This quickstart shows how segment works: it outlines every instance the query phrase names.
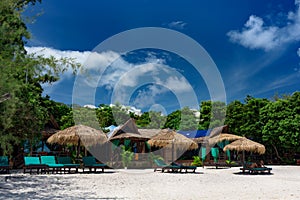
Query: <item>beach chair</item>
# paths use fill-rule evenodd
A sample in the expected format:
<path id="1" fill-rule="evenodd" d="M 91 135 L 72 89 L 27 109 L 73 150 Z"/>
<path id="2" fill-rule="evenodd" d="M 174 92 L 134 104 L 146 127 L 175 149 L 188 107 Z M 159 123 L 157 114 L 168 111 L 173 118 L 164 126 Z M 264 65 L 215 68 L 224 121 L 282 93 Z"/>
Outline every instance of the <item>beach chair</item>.
<path id="1" fill-rule="evenodd" d="M 9 164 L 9 160 L 7 156 L 0 156 L 0 172 L 3 173 L 9 173 L 10 168 Z"/>
<path id="2" fill-rule="evenodd" d="M 167 172 L 181 172 L 181 168 L 179 166 L 170 164 L 171 165 L 166 164 L 163 160 L 159 159 L 154 159 L 155 166 L 154 168 L 154 172 L 158 171 L 165 172 L 163 171 L 167 170 Z"/>
<path id="3" fill-rule="evenodd" d="M 195 173 L 195 172 L 197 168 L 196 166 L 189 166 L 181 164 L 174 162 L 173 161 L 172 166 L 177 166 L 181 169 L 180 170 L 181 173 L 183 169 L 185 172 L 185 173 L 189 172 L 190 169 L 190 172 Z"/>
<path id="4" fill-rule="evenodd" d="M 91 173 L 93 168 L 95 173 L 98 170 L 96 169 L 101 169 L 103 173 L 105 168 L 109 168 L 108 167 L 106 164 L 98 163 L 96 161 L 95 157 L 91 156 L 85 156 L 87 157 L 83 157 L 83 171 L 84 173 L 84 169 L 87 168 L 89 169 L 89 173 L 90 171 Z"/>
<path id="5" fill-rule="evenodd" d="M 24 162 L 23 173 L 26 173 L 27 170 L 29 170 L 29 173 L 32 174 L 33 170 L 37 170 L 36 171 L 37 174 L 42 173 L 44 172 L 45 174 L 48 170 L 48 166 L 44 164 L 41 164 L 40 159 L 39 157 L 35 157 L 25 156 L 24 158 Z"/>
<path id="6" fill-rule="evenodd" d="M 245 162 L 242 168 L 239 169 L 243 172 L 241 173 L 247 173 L 247 172 L 251 174 L 266 173 L 270 174 L 272 169 L 272 168 L 267 167 L 263 166 L 255 167 L 251 167 L 252 163 L 250 162 Z"/>
<path id="7" fill-rule="evenodd" d="M 62 164 L 57 164 L 55 158 L 55 156 L 42 156 L 40 157 L 41 161 L 41 164 L 43 164 L 47 165 L 49 169 L 52 169 L 52 173 L 57 172 L 55 173 L 61 172 L 62 168 L 63 170 L 64 165 Z"/>
<path id="8" fill-rule="evenodd" d="M 75 168 L 75 172 L 78 173 L 78 169 L 80 166 L 80 164 L 76 164 L 72 163 L 71 157 L 67 156 L 62 156 L 64 157 L 57 157 L 58 164 L 63 164 L 63 168 L 65 173 L 67 168 L 69 173 L 70 173 L 72 168 Z"/>
<path id="9" fill-rule="evenodd" d="M 266 173 L 270 174 L 272 169 L 273 168 L 265 167 L 256 167 L 258 168 L 253 168 L 248 171 L 253 174 L 262 173 Z"/>

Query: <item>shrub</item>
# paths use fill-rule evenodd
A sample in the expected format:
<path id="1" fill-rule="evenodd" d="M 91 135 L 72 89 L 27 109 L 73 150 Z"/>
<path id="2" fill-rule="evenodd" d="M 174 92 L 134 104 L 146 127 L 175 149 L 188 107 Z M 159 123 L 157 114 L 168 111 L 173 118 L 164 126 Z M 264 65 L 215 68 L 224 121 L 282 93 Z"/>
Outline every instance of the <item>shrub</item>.
<path id="1" fill-rule="evenodd" d="M 193 156 L 193 161 L 191 165 L 194 166 L 195 166 L 199 167 L 203 165 L 203 162 L 202 162 L 200 157 L 198 156 Z"/>

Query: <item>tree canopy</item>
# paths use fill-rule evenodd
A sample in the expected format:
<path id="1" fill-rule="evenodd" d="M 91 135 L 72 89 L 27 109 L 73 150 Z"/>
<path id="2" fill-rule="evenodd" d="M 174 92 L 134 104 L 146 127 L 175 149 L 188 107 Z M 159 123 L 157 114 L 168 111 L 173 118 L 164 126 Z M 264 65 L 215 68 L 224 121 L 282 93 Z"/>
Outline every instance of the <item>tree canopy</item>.
<path id="1" fill-rule="evenodd" d="M 49 110 L 43 105 L 44 99 L 42 95 L 43 90 L 40 83 L 50 83 L 58 80 L 60 74 L 70 67 L 74 68 L 74 72 L 81 66 L 71 58 L 66 58 L 56 59 L 53 57 L 44 58 L 46 57 L 27 54 L 25 47 L 25 40 L 30 38 L 30 34 L 22 18 L 22 14 L 26 6 L 30 4 L 35 4 L 41 0 L 2 0 L 0 3 L 0 95 L 8 93 L 11 97 L 10 99 L 0 103 L 0 147 L 4 154 L 12 152 L 14 145 L 20 145 L 25 140 L 32 141 L 39 137 L 41 130 L 49 118 Z"/>

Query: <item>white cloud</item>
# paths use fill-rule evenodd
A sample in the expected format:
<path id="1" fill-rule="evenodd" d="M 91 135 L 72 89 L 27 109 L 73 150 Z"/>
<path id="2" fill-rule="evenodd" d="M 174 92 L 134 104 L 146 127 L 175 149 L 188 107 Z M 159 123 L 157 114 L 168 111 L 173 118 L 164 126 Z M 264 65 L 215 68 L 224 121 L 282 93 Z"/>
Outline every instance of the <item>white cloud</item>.
<path id="1" fill-rule="evenodd" d="M 174 69 L 165 64 L 164 60 L 158 59 L 146 59 L 146 63 L 135 65 L 127 63 L 127 66 L 131 65 L 131 68 L 128 67 L 128 71 L 123 71 L 119 74 L 117 70 L 118 75 L 112 75 L 112 73 L 108 73 L 104 79 L 108 79 L 108 77 L 117 77 L 119 78 L 107 85 L 113 89 L 115 94 L 114 101 L 119 102 L 126 104 L 126 102 L 132 94 L 138 90 L 138 93 L 134 103 L 136 105 L 140 105 L 149 106 L 154 104 L 156 97 L 168 91 L 171 91 L 175 94 L 181 95 L 181 94 L 185 93 L 185 97 L 187 92 L 192 92 L 192 88 L 184 77 Z M 140 87 L 146 87 L 144 90 L 139 90 Z"/>
<path id="2" fill-rule="evenodd" d="M 170 22 L 168 25 L 169 28 L 172 28 L 181 30 L 185 28 L 187 24 L 188 23 L 186 23 L 182 21 L 172 21 L 174 22 Z"/>
<path id="3" fill-rule="evenodd" d="M 78 90 L 84 90 L 79 94 L 82 96 L 88 92 L 89 88 L 103 87 L 112 91 L 117 91 L 116 99 L 112 99 L 124 104 L 129 103 L 122 101 L 128 99 L 128 95 L 132 95 L 132 92 L 139 88 L 148 84 L 145 91 L 139 91 L 134 105 L 143 107 L 155 104 L 156 99 L 158 96 L 170 91 L 179 96 L 187 97 L 187 99 L 191 99 L 188 94 L 194 92 L 188 81 L 175 69 L 167 65 L 165 60 L 157 57 L 153 54 L 149 54 L 149 57 L 142 63 L 137 64 L 128 62 L 118 53 L 109 51 L 101 53 L 86 51 L 82 52 L 78 51 L 65 51 L 44 47 L 26 47 L 27 52 L 32 54 L 41 55 L 48 57 L 53 56 L 58 59 L 64 57 L 74 58 L 76 62 L 78 62 L 82 64 L 84 68 L 88 70 L 88 76 L 83 75 L 77 82 L 76 87 L 79 87 Z M 68 79 L 71 75 L 72 69 L 68 69 L 66 74 L 60 76 L 60 80 L 52 85 L 42 85 L 48 95 L 55 92 L 56 86 L 60 84 L 63 80 Z"/>
<path id="4" fill-rule="evenodd" d="M 66 58 L 70 58 L 74 59 L 74 61 L 81 64 L 83 69 L 84 70 L 100 72 L 102 72 L 108 65 L 119 57 L 120 57 L 120 54 L 110 51 L 100 53 L 88 51 L 79 52 L 81 51 L 62 50 L 58 50 L 53 48 L 45 47 L 25 47 L 25 48 L 28 53 L 29 54 L 33 54 L 37 56 L 41 56 L 41 55 L 48 58 L 51 56 L 55 57 L 57 59 Z M 52 92 L 48 89 L 53 89 L 53 85 L 57 85 L 58 84 L 65 79 L 67 79 L 71 77 L 73 72 L 72 68 L 68 68 L 64 73 L 60 75 L 60 81 L 56 82 L 49 86 L 49 84 L 43 84 L 43 89 L 44 87 L 47 91 L 48 92 Z M 92 79 L 89 77 L 87 81 L 92 83 Z"/>
<path id="5" fill-rule="evenodd" d="M 296 0 L 295 2 L 296 8 L 297 6 L 296 12 L 289 12 L 286 17 L 287 21 L 285 25 L 280 27 L 278 26 L 265 26 L 262 18 L 252 15 L 249 18 L 244 27 L 242 31 L 234 30 L 227 33 L 227 34 L 232 42 L 240 44 L 248 48 L 253 49 L 263 49 L 266 51 L 271 50 L 285 44 L 296 41 L 300 41 L 300 1 Z"/>
<path id="6" fill-rule="evenodd" d="M 185 92 L 191 89 L 191 86 L 190 85 L 184 77 L 177 78 L 179 77 L 175 76 L 173 77 L 169 77 L 165 83 L 163 84 L 167 87 L 170 88 L 174 88 L 175 91 L 179 93 Z"/>
<path id="7" fill-rule="evenodd" d="M 133 103 L 136 107 L 148 107 L 156 104 L 157 103 L 156 100 L 157 96 L 158 96 L 163 93 L 167 91 L 166 88 L 156 85 L 149 85 L 146 90 L 142 90 L 138 92 L 138 94 Z"/>
<path id="8" fill-rule="evenodd" d="M 242 45 L 251 49 L 257 49 L 261 48 L 267 50 L 269 50 L 273 48 L 278 45 L 278 41 L 276 37 L 277 31 L 278 33 L 278 28 L 276 27 L 264 27 L 263 24 L 263 20 L 260 18 L 252 15 L 249 19 L 245 25 L 246 28 L 241 32 L 237 31 L 231 31 L 227 34 L 232 42 L 239 43 Z"/>
<path id="9" fill-rule="evenodd" d="M 300 48 L 298 48 L 297 54 L 300 58 Z M 300 1 L 300 0 L 299 0 L 299 1 Z"/>
<path id="10" fill-rule="evenodd" d="M 75 59 L 75 62 L 82 64 L 84 68 L 89 69 L 95 69 L 103 67 L 105 67 L 120 56 L 118 53 L 110 51 L 100 53 L 88 51 L 84 51 L 82 52 L 78 51 L 64 50 L 66 51 L 60 50 L 59 50 L 47 47 L 25 47 L 26 51 L 30 54 L 34 54 L 38 56 L 43 55 L 44 57 L 48 57 L 52 56 L 58 59 L 63 58 L 71 58 Z M 71 69 L 69 69 L 70 73 Z"/>

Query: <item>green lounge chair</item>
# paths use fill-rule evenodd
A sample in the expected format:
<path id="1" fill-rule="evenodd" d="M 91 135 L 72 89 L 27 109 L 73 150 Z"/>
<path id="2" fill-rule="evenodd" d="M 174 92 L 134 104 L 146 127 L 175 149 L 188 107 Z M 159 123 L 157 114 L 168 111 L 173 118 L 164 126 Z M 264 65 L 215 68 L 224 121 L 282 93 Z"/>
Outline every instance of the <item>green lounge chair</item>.
<path id="1" fill-rule="evenodd" d="M 259 173 L 266 173 L 270 174 L 272 169 L 273 168 L 265 167 L 259 167 L 251 169 L 250 168 L 249 172 L 254 174 Z"/>
<path id="2" fill-rule="evenodd" d="M 194 173 L 195 173 L 195 172 L 197 168 L 196 166 L 190 166 L 184 165 L 174 162 L 173 161 L 172 166 L 176 166 L 180 167 L 180 172 L 182 172 L 182 170 L 185 170 L 185 173 L 189 172 L 187 171 L 189 170 Z"/>
<path id="3" fill-rule="evenodd" d="M 65 172 L 67 168 L 69 173 L 70 173 L 72 168 L 75 168 L 75 172 L 78 173 L 78 169 L 80 166 L 80 164 L 73 164 L 71 158 L 72 157 L 66 156 L 62 157 L 57 157 L 58 164 L 63 164 L 64 172 Z"/>
<path id="4" fill-rule="evenodd" d="M 47 165 L 49 169 L 52 169 L 52 173 L 56 172 L 57 174 L 60 170 L 61 171 L 64 166 L 63 164 L 57 164 L 55 158 L 55 156 L 42 156 L 40 157 L 41 159 L 41 164 L 43 164 Z"/>
<path id="5" fill-rule="evenodd" d="M 32 174 L 33 170 L 36 170 L 36 172 L 38 175 L 41 171 L 42 174 L 44 172 L 45 174 L 48 170 L 48 166 L 44 164 L 41 164 L 40 159 L 39 157 L 32 157 L 28 156 L 27 158 L 25 155 L 24 160 L 24 165 L 23 169 L 24 171 L 22 172 L 26 173 L 26 170 L 29 170 L 29 173 Z"/>
<path id="6" fill-rule="evenodd" d="M 9 163 L 8 157 L 6 156 L 0 156 L 0 172 L 3 173 L 9 173 L 10 168 Z"/>
<path id="7" fill-rule="evenodd" d="M 251 174 L 264 173 L 269 173 L 270 175 L 272 168 L 266 167 L 262 166 L 264 167 L 251 167 L 252 162 L 251 164 L 251 162 L 248 162 L 244 163 L 243 167 L 239 169 L 243 172 L 241 173 L 245 173 L 247 172 Z"/>
<path id="8" fill-rule="evenodd" d="M 258 173 L 264 173 L 266 172 L 270 174 L 272 169 L 273 168 L 266 167 L 252 168 L 246 167 L 242 167 L 244 168 L 240 168 L 240 169 L 242 172 L 243 173 L 257 174 Z"/>
<path id="9" fill-rule="evenodd" d="M 95 173 L 98 170 L 96 169 L 101 169 L 103 173 L 105 168 L 109 168 L 108 167 L 106 164 L 98 163 L 96 161 L 95 157 L 91 156 L 85 156 L 87 157 L 83 157 L 83 173 L 85 168 L 88 168 L 91 173 L 93 168 Z"/>
<path id="10" fill-rule="evenodd" d="M 167 170 L 167 172 L 181 172 L 181 168 L 178 166 L 170 164 L 172 165 L 170 165 L 166 164 L 163 160 L 159 159 L 154 159 L 155 166 L 154 171 L 154 172 L 159 171 L 159 168 L 161 172 L 165 172 L 163 171 Z"/>

